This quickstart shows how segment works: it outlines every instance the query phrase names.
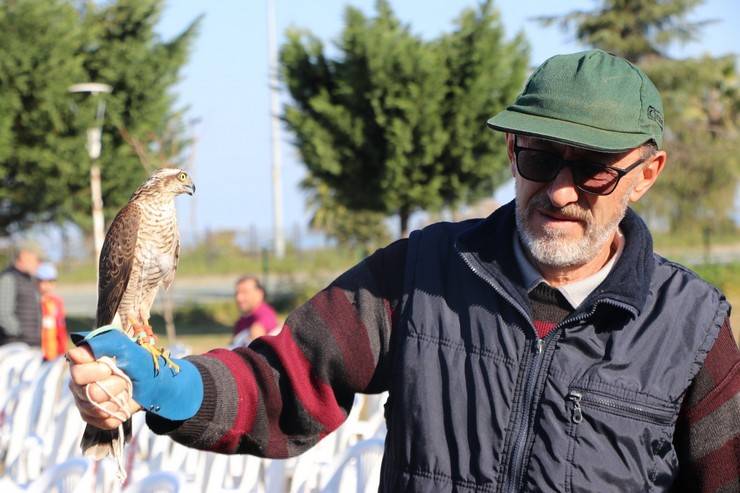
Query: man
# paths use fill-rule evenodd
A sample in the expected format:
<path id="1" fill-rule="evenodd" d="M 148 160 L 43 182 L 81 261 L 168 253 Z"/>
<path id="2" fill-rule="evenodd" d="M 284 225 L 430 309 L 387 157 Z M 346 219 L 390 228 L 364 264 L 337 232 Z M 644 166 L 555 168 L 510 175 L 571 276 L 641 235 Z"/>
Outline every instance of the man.
<path id="1" fill-rule="evenodd" d="M 44 359 L 50 361 L 66 353 L 68 336 L 66 325 L 66 318 L 63 300 L 56 293 L 57 270 L 53 263 L 45 262 L 39 265 L 36 274 L 41 301 L 42 320 L 41 327 L 41 346 Z"/>
<path id="2" fill-rule="evenodd" d="M 34 277 L 40 262 L 41 253 L 40 248 L 33 242 L 22 242 L 14 248 L 13 261 L 0 275 L 0 344 L 6 344 L 12 342 L 24 342 L 32 346 L 41 347 L 41 312 L 40 297 Z"/>
<path id="3" fill-rule="evenodd" d="M 534 72 L 516 103 L 490 120 L 488 126 L 504 132 L 517 198 L 485 219 L 432 225 L 371 255 L 289 316 L 280 336 L 261 338 L 248 348 L 189 357 L 183 380 L 166 375 L 158 381 L 130 366 L 122 370 L 136 374 L 133 399 L 126 402 L 129 412 L 145 407 L 149 427 L 187 445 L 209 450 L 284 457 L 300 453 L 343 422 L 356 392 L 390 391 L 386 414 L 388 428 L 380 491 L 738 491 L 740 356 L 729 327 L 729 306 L 723 295 L 691 272 L 654 254 L 648 228 L 626 205 L 640 199 L 656 181 L 668 160 L 662 145 L 662 108 L 659 93 L 643 72 L 625 60 L 598 50 L 552 57 Z M 99 381 L 115 393 L 124 383 L 91 356 L 117 355 L 148 362 L 135 348 L 108 331 L 71 352 L 73 388 L 83 418 L 108 429 L 120 423 L 85 402 L 83 384 Z M 174 403 L 194 410 L 186 420 L 172 420 Z M 95 387 L 91 397 L 113 411 L 119 408 Z M 178 399 L 151 398 L 164 391 L 177 393 Z M 192 380 L 203 383 L 196 391 L 184 392 Z"/>
<path id="4" fill-rule="evenodd" d="M 273 334 L 278 328 L 277 317 L 273 308 L 265 302 L 265 289 L 255 276 L 243 276 L 235 283 L 235 301 L 240 311 L 241 315 L 234 326 L 234 340 L 242 339 L 250 341 L 267 334 Z"/>

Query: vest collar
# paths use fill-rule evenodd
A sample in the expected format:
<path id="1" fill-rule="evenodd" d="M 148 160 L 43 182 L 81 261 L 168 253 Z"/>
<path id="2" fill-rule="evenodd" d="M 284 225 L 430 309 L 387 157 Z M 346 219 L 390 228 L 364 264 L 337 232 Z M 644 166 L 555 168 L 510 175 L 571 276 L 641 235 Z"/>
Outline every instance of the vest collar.
<path id="1" fill-rule="evenodd" d="M 633 316 L 638 316 L 646 301 L 653 272 L 655 268 L 651 235 L 643 221 L 629 208 L 624 218 L 620 224 L 620 228 L 625 238 L 624 250 L 609 274 L 600 285 L 596 287 L 581 305 L 582 310 L 591 310 L 596 304 L 604 302 L 627 311 Z M 459 235 L 456 242 L 461 253 L 496 281 L 524 307 L 529 307 L 526 290 L 515 258 L 511 239 L 515 228 L 515 203 L 512 201 L 493 212 L 488 218 L 478 221 Z"/>

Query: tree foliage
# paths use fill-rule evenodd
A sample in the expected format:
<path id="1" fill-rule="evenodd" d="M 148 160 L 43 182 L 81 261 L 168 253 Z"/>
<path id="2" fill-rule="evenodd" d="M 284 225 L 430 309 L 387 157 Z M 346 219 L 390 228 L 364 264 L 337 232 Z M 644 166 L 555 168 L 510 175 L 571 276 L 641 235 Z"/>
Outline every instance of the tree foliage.
<path id="1" fill-rule="evenodd" d="M 83 159 L 84 153 L 69 105 L 70 100 L 67 90 L 70 84 L 84 80 L 83 59 L 80 50 L 85 38 L 79 20 L 79 14 L 68 2 L 54 1 L 28 1 L 0 2 L 0 127 L 0 234 L 13 227 L 21 227 L 32 220 L 49 221 L 56 218 L 64 202 L 67 186 L 74 182 L 74 171 Z"/>
<path id="2" fill-rule="evenodd" d="M 704 0 L 600 0 L 599 4 L 593 11 L 577 10 L 561 16 L 543 16 L 536 18 L 546 25 L 558 24 L 564 30 L 574 30 L 577 40 L 587 45 L 603 49 L 616 54 L 636 63 L 647 57 L 655 56 L 666 57 L 665 48 L 674 43 L 686 43 L 698 40 L 701 30 L 709 21 L 693 22 L 687 21 L 687 14 Z"/>
<path id="3" fill-rule="evenodd" d="M 666 219 L 672 230 L 710 229 L 720 230 L 734 227 L 732 218 L 734 201 L 740 181 L 740 88 L 735 57 L 707 58 L 684 60 L 654 59 L 644 65 L 645 70 L 660 89 L 663 97 L 667 126 L 665 146 L 669 156 L 667 167 L 654 189 L 645 198 L 643 207 L 652 209 Z"/>
<path id="4" fill-rule="evenodd" d="M 311 177 L 307 177 L 305 185 L 309 191 L 308 206 L 313 212 L 310 222 L 310 228 L 323 232 L 327 236 L 336 240 L 340 247 L 363 250 L 364 256 L 385 245 L 390 241 L 391 236 L 385 223 L 385 215 L 381 213 L 367 210 L 353 211 L 335 200 L 331 190 L 326 184 L 321 182 L 311 183 Z"/>
<path id="5" fill-rule="evenodd" d="M 445 181 L 441 191 L 445 204 L 454 207 L 461 204 L 470 204 L 481 198 L 490 197 L 497 186 L 510 177 L 505 147 L 501 139 L 486 128 L 486 120 L 510 104 L 521 90 L 528 67 L 528 45 L 521 33 L 509 42 L 505 42 L 503 24 L 491 1 L 485 1 L 478 8 L 464 10 L 456 21 L 454 31 L 439 38 L 438 46 L 443 53 L 448 75 L 445 81 L 445 97 L 442 107 L 442 120 L 449 137 L 439 159 L 443 167 L 442 176 Z"/>
<path id="6" fill-rule="evenodd" d="M 409 215 L 419 209 L 432 209 L 474 198 L 493 188 L 506 162 L 499 156 L 487 156 L 491 146 L 484 139 L 493 139 L 485 129 L 485 119 L 499 110 L 512 98 L 523 81 L 526 62 L 526 48 L 521 38 L 505 43 L 499 19 L 490 2 L 483 3 L 479 12 L 464 13 L 455 32 L 432 41 L 424 41 L 398 20 L 385 0 L 378 0 L 375 17 L 369 18 L 353 6 L 346 9 L 344 30 L 335 45 L 339 55 L 334 58 L 327 56 L 322 41 L 308 31 L 293 29 L 287 33 L 287 41 L 281 49 L 281 75 L 293 101 L 285 107 L 283 118 L 294 136 L 295 144 L 310 175 L 304 186 L 311 188 L 325 185 L 328 189 L 314 195 L 333 206 L 343 206 L 349 211 L 369 211 L 386 215 L 399 214 L 402 235 L 406 234 Z"/>
<path id="7" fill-rule="evenodd" d="M 0 193 L 0 233 L 20 229 L 32 222 L 72 222 L 88 231 L 90 227 L 89 158 L 85 150 L 85 129 L 93 124 L 99 97 L 105 98 L 106 108 L 103 130 L 103 151 L 99 160 L 102 173 L 103 198 L 106 217 L 110 220 L 147 174 L 133 148 L 123 135 L 132 136 L 146 148 L 156 146 L 162 136 L 182 121 L 183 109 L 177 108 L 170 89 L 175 84 L 197 30 L 198 18 L 171 41 L 160 40 L 154 29 L 161 14 L 164 0 L 119 0 L 97 4 L 93 2 L 82 3 L 69 0 L 17 0 L 0 2 L 0 91 L 5 95 L 0 105 L 0 169 L 2 173 Z M 67 87 L 80 82 L 103 82 L 113 87 L 113 93 L 103 96 L 68 94 Z M 186 144 L 184 133 L 174 134 L 180 150 Z"/>
<path id="8" fill-rule="evenodd" d="M 732 225 L 733 204 L 740 177 L 740 129 L 738 125 L 740 108 L 740 91 L 737 63 L 733 56 L 715 57 L 706 56 L 694 59 L 672 59 L 665 53 L 672 43 L 699 40 L 701 28 L 709 22 L 690 22 L 686 19 L 692 9 L 701 4 L 702 0 L 601 0 L 600 5 L 592 11 L 575 11 L 560 17 L 539 18 L 546 25 L 557 23 L 566 29 L 574 29 L 577 39 L 587 45 L 606 50 L 626 58 L 643 68 L 662 93 L 666 123 L 664 145 L 669 157 L 666 168 L 653 190 L 641 201 L 641 207 L 664 220 L 672 231 L 679 230 L 728 227 Z"/>

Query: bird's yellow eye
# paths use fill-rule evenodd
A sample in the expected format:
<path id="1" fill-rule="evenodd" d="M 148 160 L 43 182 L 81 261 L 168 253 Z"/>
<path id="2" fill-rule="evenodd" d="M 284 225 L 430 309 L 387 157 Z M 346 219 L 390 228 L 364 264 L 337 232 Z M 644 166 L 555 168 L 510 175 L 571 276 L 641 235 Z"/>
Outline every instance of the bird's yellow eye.
<path id="1" fill-rule="evenodd" d="M 187 174 L 184 172 L 182 172 L 178 175 L 178 179 L 181 181 L 185 181 L 186 177 L 187 179 Z"/>

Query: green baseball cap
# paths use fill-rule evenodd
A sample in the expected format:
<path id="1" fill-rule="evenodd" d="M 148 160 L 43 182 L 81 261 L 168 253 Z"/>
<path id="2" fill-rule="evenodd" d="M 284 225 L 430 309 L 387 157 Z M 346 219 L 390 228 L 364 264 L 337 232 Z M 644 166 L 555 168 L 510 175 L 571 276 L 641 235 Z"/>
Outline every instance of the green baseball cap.
<path id="1" fill-rule="evenodd" d="M 493 129 L 518 134 L 530 135 L 578 147 L 605 152 L 620 152 L 635 148 L 649 141 L 661 147 L 663 132 L 663 109 L 659 91 L 642 70 L 624 59 L 600 50 L 590 50 L 572 54 L 554 56 L 545 61 L 530 77 L 523 91 L 512 105 L 488 120 L 487 125 Z"/>

